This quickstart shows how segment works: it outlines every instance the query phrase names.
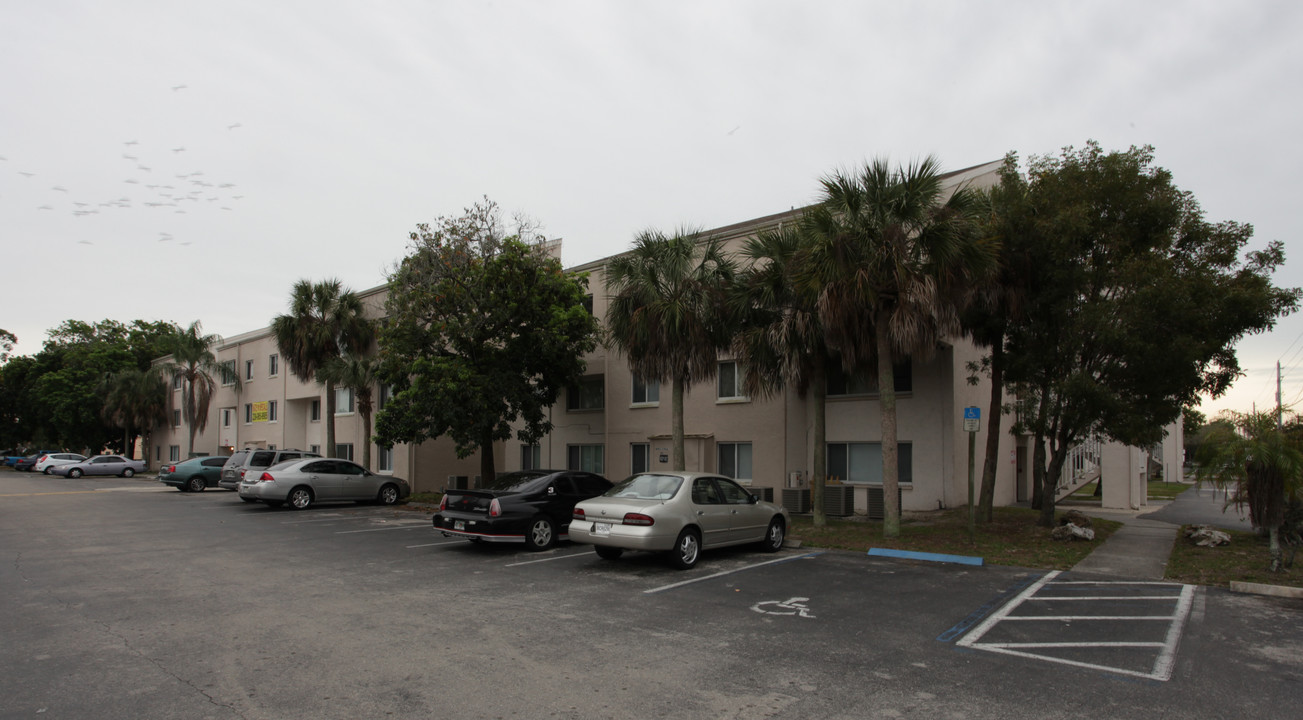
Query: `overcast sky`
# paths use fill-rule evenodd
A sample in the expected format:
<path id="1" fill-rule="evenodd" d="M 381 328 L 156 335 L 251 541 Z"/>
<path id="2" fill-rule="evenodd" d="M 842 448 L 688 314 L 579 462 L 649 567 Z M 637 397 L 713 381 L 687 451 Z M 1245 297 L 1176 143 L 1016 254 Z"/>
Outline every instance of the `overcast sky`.
<path id="1" fill-rule="evenodd" d="M 563 242 L 563 263 L 571 267 L 626 250 L 642 228 L 720 227 L 813 202 L 819 176 L 881 156 L 902 163 L 934 153 L 949 171 L 1018 154 L 1052 154 L 1095 138 L 1108 150 L 1150 143 L 1179 186 L 1196 194 L 1209 218 L 1254 224 L 1256 246 L 1282 239 L 1290 257 L 1276 284 L 1303 286 L 1303 215 L 1298 211 L 1303 4 L 1295 2 L 766 2 L 262 1 L 185 2 L 0 0 L 0 298 L 0 326 L 19 336 L 18 355 L 38 352 L 49 330 L 66 319 L 201 321 L 206 331 L 229 336 L 263 327 L 284 310 L 294 281 L 335 277 L 357 291 L 383 284 L 417 223 L 456 214 L 486 194 L 510 212 L 525 212 Z M 1303 318 L 1294 316 L 1239 346 L 1248 373 L 1225 400 L 1202 405 L 1205 412 L 1274 404 L 1274 365 L 1285 363 L 1285 402 L 1303 399 Z"/>

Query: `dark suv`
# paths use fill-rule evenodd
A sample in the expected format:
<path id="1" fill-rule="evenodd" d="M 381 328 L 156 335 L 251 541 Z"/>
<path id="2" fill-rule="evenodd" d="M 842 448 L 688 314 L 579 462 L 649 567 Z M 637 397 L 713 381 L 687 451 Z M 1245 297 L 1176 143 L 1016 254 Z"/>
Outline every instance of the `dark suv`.
<path id="1" fill-rule="evenodd" d="M 246 473 L 253 470 L 261 471 L 266 468 L 283 462 L 307 458 L 321 457 L 318 453 L 293 449 L 265 449 L 249 448 L 234 453 L 223 466 L 219 486 L 225 489 L 237 490 L 239 483 Z M 247 503 L 255 501 L 246 499 Z"/>

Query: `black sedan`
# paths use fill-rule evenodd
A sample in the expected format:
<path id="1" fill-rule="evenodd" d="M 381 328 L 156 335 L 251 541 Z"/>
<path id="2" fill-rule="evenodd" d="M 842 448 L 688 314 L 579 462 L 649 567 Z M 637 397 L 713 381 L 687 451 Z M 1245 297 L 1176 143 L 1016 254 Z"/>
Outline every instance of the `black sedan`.
<path id="1" fill-rule="evenodd" d="M 486 487 L 477 489 L 448 489 L 433 520 L 433 527 L 447 536 L 463 537 L 475 542 L 523 543 L 532 550 L 548 549 L 559 539 L 568 539 L 568 530 L 575 505 L 580 501 L 601 495 L 613 486 L 605 478 L 588 472 L 561 470 L 524 470 L 503 475 Z"/>

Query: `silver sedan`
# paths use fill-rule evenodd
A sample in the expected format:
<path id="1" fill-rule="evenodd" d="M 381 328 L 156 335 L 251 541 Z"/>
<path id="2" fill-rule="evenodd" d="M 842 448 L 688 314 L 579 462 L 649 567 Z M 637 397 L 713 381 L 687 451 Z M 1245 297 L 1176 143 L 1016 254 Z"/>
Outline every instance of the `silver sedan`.
<path id="1" fill-rule="evenodd" d="M 238 492 L 242 500 L 261 501 L 272 507 L 288 504 L 293 509 L 302 510 L 318 502 L 348 501 L 373 502 L 385 505 L 392 505 L 409 496 L 410 487 L 407 481 L 397 477 L 375 474 L 348 460 L 315 457 L 284 462 L 261 470 L 250 470 L 239 483 Z"/>
<path id="2" fill-rule="evenodd" d="M 76 478 L 87 476 L 114 475 L 129 478 L 145 470 L 145 461 L 131 459 L 118 455 L 99 455 L 77 462 L 49 467 L 51 474 Z"/>
<path id="3" fill-rule="evenodd" d="M 579 503 L 575 509 L 569 532 L 571 542 L 592 544 L 600 557 L 611 560 L 618 559 L 625 550 L 666 551 L 671 564 L 681 569 L 691 568 L 698 562 L 700 550 L 758 542 L 764 551 L 773 552 L 781 549 L 790 519 L 786 508 L 759 499 L 733 480 L 713 474 L 685 472 L 656 472 L 634 475 L 602 495 Z"/>

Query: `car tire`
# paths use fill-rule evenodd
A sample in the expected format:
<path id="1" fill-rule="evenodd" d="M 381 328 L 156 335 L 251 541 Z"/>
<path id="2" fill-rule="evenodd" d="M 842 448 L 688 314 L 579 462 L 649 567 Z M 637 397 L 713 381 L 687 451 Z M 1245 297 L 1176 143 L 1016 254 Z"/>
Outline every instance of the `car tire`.
<path id="1" fill-rule="evenodd" d="M 191 492 L 203 492 L 206 488 L 206 481 L 201 477 L 196 476 L 189 479 L 186 485 L 187 490 Z"/>
<path id="2" fill-rule="evenodd" d="M 43 469 L 42 473 L 47 476 L 52 474 L 51 468 L 52 467 L 48 466 L 47 467 Z"/>
<path id="3" fill-rule="evenodd" d="M 685 528 L 678 536 L 672 549 L 669 553 L 670 564 L 674 567 L 681 570 L 690 569 L 696 565 L 699 559 L 701 548 L 700 536 L 694 528 Z"/>
<path id="4" fill-rule="evenodd" d="M 780 517 L 776 517 L 771 520 L 766 531 L 765 538 L 761 543 L 763 551 L 772 553 L 778 551 L 782 548 L 785 537 L 785 525 L 783 521 Z"/>
<path id="5" fill-rule="evenodd" d="M 132 468 L 125 468 L 122 473 L 121 476 L 125 478 L 130 478 L 134 476 L 135 472 Z"/>
<path id="6" fill-rule="evenodd" d="M 390 484 L 386 484 L 380 488 L 376 501 L 379 505 L 393 505 L 398 502 L 400 494 L 397 486 Z"/>
<path id="7" fill-rule="evenodd" d="M 622 555 L 624 551 L 623 548 L 606 546 L 602 546 L 594 546 L 596 554 L 602 559 L 611 561 L 618 560 Z"/>
<path id="8" fill-rule="evenodd" d="M 83 471 L 79 469 L 73 468 L 75 469 L 70 470 L 68 474 L 69 478 L 79 478 L 83 476 Z"/>
<path id="9" fill-rule="evenodd" d="M 304 486 L 299 486 L 291 490 L 286 499 L 286 501 L 293 510 L 304 510 L 312 505 L 314 498 L 311 490 Z"/>
<path id="10" fill-rule="evenodd" d="M 544 516 L 539 516 L 531 520 L 525 534 L 525 540 L 528 550 L 541 551 L 552 547 L 556 540 L 556 528 L 551 519 Z"/>

